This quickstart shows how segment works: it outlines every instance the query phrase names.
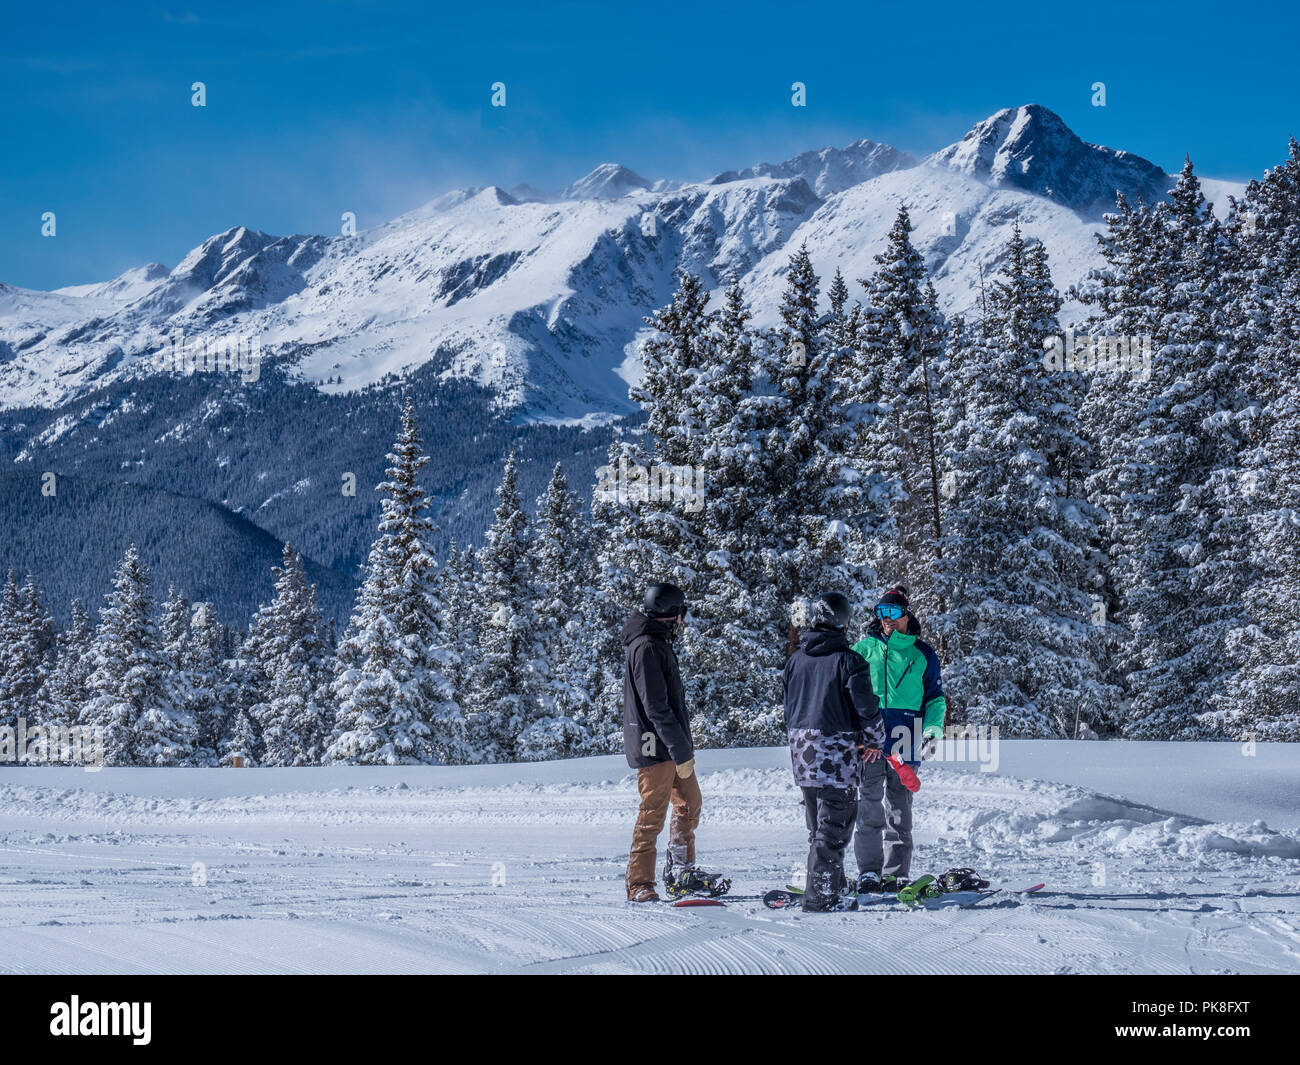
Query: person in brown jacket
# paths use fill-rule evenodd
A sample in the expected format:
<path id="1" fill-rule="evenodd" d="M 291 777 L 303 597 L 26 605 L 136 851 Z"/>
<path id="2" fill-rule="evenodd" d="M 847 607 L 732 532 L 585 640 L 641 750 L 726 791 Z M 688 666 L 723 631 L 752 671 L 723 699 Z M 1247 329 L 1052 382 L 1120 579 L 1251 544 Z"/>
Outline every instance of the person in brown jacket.
<path id="1" fill-rule="evenodd" d="M 683 592 L 676 585 L 660 583 L 648 587 L 642 611 L 634 612 L 623 626 L 622 639 L 625 650 L 624 714 L 625 751 L 629 766 L 637 770 L 640 804 L 626 874 L 627 899 L 634 902 L 659 901 L 655 886 L 656 846 L 670 802 L 673 808 L 664 881 L 670 899 L 693 894 L 719 895 L 729 890 L 729 882 L 716 874 L 703 873 L 695 867 L 695 831 L 701 815 L 702 797 L 694 770 L 695 756 L 678 662 L 671 641 L 688 613 Z"/>

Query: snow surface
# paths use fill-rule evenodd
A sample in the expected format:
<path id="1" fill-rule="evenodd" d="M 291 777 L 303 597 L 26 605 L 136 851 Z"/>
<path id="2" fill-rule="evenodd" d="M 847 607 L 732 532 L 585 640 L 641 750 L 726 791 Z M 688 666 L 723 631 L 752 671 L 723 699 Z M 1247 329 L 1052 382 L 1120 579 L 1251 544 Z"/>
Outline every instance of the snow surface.
<path id="1" fill-rule="evenodd" d="M 633 776 L 620 756 L 528 765 L 428 768 L 0 770 L 0 973 L 726 972 L 1300 973 L 1300 753 L 1285 745 L 1262 745 L 1248 758 L 1238 745 L 1006 741 L 997 774 L 950 762 L 926 765 L 917 805 L 918 871 L 970 864 L 1010 887 L 1048 881 L 1041 895 L 973 910 L 903 911 L 892 907 L 836 916 L 767 911 L 757 902 L 693 911 L 623 902 L 623 870 L 637 800 Z M 698 838 L 701 864 L 732 873 L 735 893 L 753 894 L 786 881 L 807 850 L 801 811 L 784 749 L 699 752 L 705 811 Z"/>

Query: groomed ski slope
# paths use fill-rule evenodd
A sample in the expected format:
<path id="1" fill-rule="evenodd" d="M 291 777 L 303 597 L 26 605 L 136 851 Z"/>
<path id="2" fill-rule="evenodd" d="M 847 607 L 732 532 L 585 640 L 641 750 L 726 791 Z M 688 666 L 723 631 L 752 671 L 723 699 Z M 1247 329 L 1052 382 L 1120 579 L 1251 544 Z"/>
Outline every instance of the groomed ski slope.
<path id="1" fill-rule="evenodd" d="M 766 911 L 758 902 L 692 911 L 624 903 L 622 875 L 636 802 L 634 779 L 619 757 L 516 766 L 370 769 L 150 770 L 0 769 L 0 973 L 971 973 L 1297 973 L 1300 958 L 1300 747 L 1262 744 L 1248 757 L 1237 744 L 1002 742 L 999 773 L 979 773 L 972 765 L 928 764 L 917 800 L 918 872 L 969 863 L 1009 888 L 1047 880 L 1048 891 L 1029 900 L 977 909 L 911 912 L 888 908 L 838 916 Z M 699 752 L 705 808 L 699 839 L 701 863 L 734 874 L 735 892 L 749 894 L 782 884 L 803 860 L 806 836 L 784 749 Z"/>

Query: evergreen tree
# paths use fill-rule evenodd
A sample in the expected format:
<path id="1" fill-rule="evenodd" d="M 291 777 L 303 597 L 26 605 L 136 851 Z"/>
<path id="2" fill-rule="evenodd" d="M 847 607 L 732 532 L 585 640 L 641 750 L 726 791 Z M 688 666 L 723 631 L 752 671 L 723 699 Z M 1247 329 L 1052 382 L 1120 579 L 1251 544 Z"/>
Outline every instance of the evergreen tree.
<path id="1" fill-rule="evenodd" d="M 55 632 L 51 616 L 40 601 L 39 590 L 33 576 L 29 574 L 22 588 L 17 587 L 15 575 L 11 572 L 0 605 L 0 723 L 16 726 L 21 721 L 28 730 L 59 724 L 41 697 L 54 669 Z M 47 742 L 42 752 L 40 741 L 43 733 L 37 733 L 29 748 L 35 758 L 44 758 L 51 751 Z"/>
<path id="2" fill-rule="evenodd" d="M 132 542 L 115 574 L 112 590 L 102 611 L 90 657 L 92 672 L 87 683 L 89 697 L 82 710 L 80 725 L 103 728 L 105 765 L 184 765 L 191 759 L 195 734 L 194 722 L 173 704 L 167 683 L 168 663 L 161 649 L 158 628 L 152 616 L 149 573 Z"/>
<path id="3" fill-rule="evenodd" d="M 1199 715 L 1225 683 L 1225 638 L 1233 612 L 1230 588 L 1241 576 L 1240 548 L 1223 520 L 1219 481 L 1233 478 L 1236 412 L 1241 402 L 1221 307 L 1227 302 L 1222 232 L 1203 196 L 1189 160 L 1168 203 L 1130 211 L 1121 200 L 1119 214 L 1108 217 L 1108 233 L 1101 246 L 1109 268 L 1095 273 L 1081 297 L 1096 307 L 1089 325 L 1093 345 L 1104 344 L 1113 356 L 1116 340 L 1130 349 L 1142 338 L 1155 354 L 1148 369 L 1135 363 L 1117 369 L 1100 356 L 1081 412 L 1087 434 L 1096 443 L 1097 461 L 1088 483 L 1091 497 L 1108 511 L 1108 588 L 1125 635 L 1114 656 L 1127 692 L 1126 734 L 1148 738 L 1193 738 L 1205 732 Z"/>
<path id="4" fill-rule="evenodd" d="M 194 719 L 196 728 L 194 764 L 200 766 L 217 766 L 220 761 L 222 739 L 226 738 L 228 723 L 228 704 L 232 698 L 232 686 L 228 683 L 224 658 L 224 632 L 211 603 L 201 602 L 194 605 L 189 624 L 189 638 L 181 656 L 181 667 L 188 676 L 188 699 L 186 708 Z"/>
<path id="5" fill-rule="evenodd" d="M 446 677 L 437 621 L 440 606 L 434 593 L 436 566 L 428 541 L 435 529 L 426 512 L 428 504 L 417 478 L 426 462 L 410 397 L 406 399 L 401 432 L 379 491 L 384 492 L 378 538 L 371 548 L 364 582 L 347 633 L 339 645 L 333 693 L 337 707 L 335 732 L 325 760 L 372 764 L 445 763 L 463 760 L 463 721 Z"/>
<path id="6" fill-rule="evenodd" d="M 244 767 L 258 767 L 257 752 L 261 746 L 250 718 L 245 712 L 240 711 L 235 718 L 231 734 L 223 743 L 222 766 L 233 766 L 235 758 L 240 758 Z"/>
<path id="7" fill-rule="evenodd" d="M 18 719 L 27 715 L 27 704 L 22 695 L 23 680 L 17 668 L 23 636 L 21 621 L 21 599 L 16 573 L 10 570 L 0 600 L 0 727 L 16 728 Z"/>
<path id="8" fill-rule="evenodd" d="M 1237 257 L 1232 275 L 1237 283 L 1234 311 L 1237 346 L 1249 352 L 1246 389 L 1253 402 L 1239 421 L 1244 443 L 1236 482 L 1222 485 L 1222 496 L 1230 517 L 1248 535 L 1250 576 L 1237 591 L 1238 615 L 1224 639 L 1233 674 L 1214 698 L 1205 725 L 1234 737 L 1279 741 L 1300 741 L 1300 543 L 1300 377 L 1295 370 L 1300 364 L 1300 145 L 1293 137 L 1286 162 L 1249 184 L 1242 201 L 1235 203 L 1231 222 Z"/>
<path id="9" fill-rule="evenodd" d="M 437 576 L 436 591 L 442 610 L 439 627 L 441 650 L 445 657 L 445 671 L 457 706 L 467 706 L 478 641 L 476 598 L 478 593 L 477 563 L 473 546 L 467 546 L 462 552 L 452 540 L 445 561 Z"/>
<path id="10" fill-rule="evenodd" d="M 558 754 L 573 755 L 594 750 L 589 725 L 601 732 L 602 716 L 592 696 L 601 688 L 601 667 L 595 656 L 591 635 L 599 620 L 596 612 L 590 533 L 576 493 L 572 492 L 562 465 L 557 462 L 545 493 L 537 501 L 536 533 L 532 552 L 538 629 L 549 667 L 547 690 L 553 734 L 545 743 Z"/>
<path id="11" fill-rule="evenodd" d="M 702 507 L 693 517 L 706 547 L 691 596 L 691 621 L 680 638 L 684 653 L 690 658 L 696 742 L 716 747 L 779 742 L 782 735 L 779 676 L 788 634 L 777 589 L 768 580 L 769 568 L 777 571 L 776 553 L 781 545 L 781 527 L 771 520 L 778 509 L 770 505 L 772 459 L 763 443 L 779 440 L 773 407 L 777 397 L 767 341 L 755 335 L 738 280 L 733 278 L 712 325 L 712 360 L 699 385 L 707 397 L 703 422 L 709 443 L 702 456 L 708 484 Z"/>
<path id="12" fill-rule="evenodd" d="M 847 414 L 842 383 L 846 351 L 826 336 L 827 321 L 818 312 L 819 281 L 805 247 L 801 247 L 791 258 L 780 309 L 781 325 L 768 352 L 767 376 L 777 387 L 758 432 L 764 446 L 770 486 L 762 526 L 774 540 L 765 559 L 777 604 L 788 604 L 802 596 L 837 589 L 857 598 L 847 550 L 852 540 L 848 519 L 860 512 L 862 496 L 846 462 L 859 427 Z M 797 633 L 786 621 L 787 650 L 793 648 Z"/>
<path id="13" fill-rule="evenodd" d="M 506 461 L 494 522 L 486 534 L 486 543 L 478 555 L 480 574 L 478 597 L 478 645 L 468 704 L 471 734 L 476 755 L 485 762 L 537 761 L 561 756 L 571 735 L 564 723 L 553 720 L 544 696 L 545 660 L 534 603 L 534 576 L 531 556 L 532 538 L 517 487 L 517 466 L 513 452 Z"/>
<path id="14" fill-rule="evenodd" d="M 904 580 L 912 591 L 912 599 L 922 613 L 942 608 L 934 577 L 940 546 L 941 479 L 938 461 L 937 375 L 943 358 L 944 325 L 922 256 L 909 239 L 912 227 L 906 207 L 900 207 L 884 253 L 874 256 L 878 269 L 871 279 L 860 280 L 868 295 L 856 356 L 849 370 L 853 398 L 867 412 L 869 429 L 855 450 L 855 463 L 873 508 L 874 533 L 869 544 L 869 562 L 888 581 Z"/>
<path id="15" fill-rule="evenodd" d="M 167 598 L 164 602 L 159 620 L 159 638 L 161 650 L 167 669 L 165 680 L 171 702 L 178 710 L 192 714 L 191 704 L 194 694 L 191 687 L 193 679 L 182 663 L 189 643 L 190 605 L 182 594 L 173 586 L 169 586 Z M 196 738 L 197 740 L 197 719 L 195 719 Z"/>
<path id="16" fill-rule="evenodd" d="M 317 606 L 315 586 L 308 584 L 301 557 L 286 543 L 283 548 L 282 565 L 273 569 L 276 579 L 273 602 L 261 608 L 255 618 L 257 659 L 255 665 L 262 678 L 262 699 L 251 709 L 260 726 L 263 743 L 262 764 L 296 766 L 320 764 L 331 729 L 326 680 L 328 657 L 323 634 L 323 623 Z"/>
<path id="17" fill-rule="evenodd" d="M 58 635 L 55 665 L 41 691 L 40 702 L 45 707 L 48 721 L 55 726 L 74 726 L 78 720 L 82 703 L 86 697 L 87 684 L 90 673 L 88 657 L 93 642 L 94 626 L 82 601 L 76 598 L 71 605 L 71 619 L 67 629 Z"/>
<path id="18" fill-rule="evenodd" d="M 942 531 L 939 591 L 949 610 L 936 621 L 950 660 L 944 684 L 952 704 L 974 723 L 997 726 L 1005 736 L 1071 736 L 1082 726 L 1107 728 L 1116 693 L 1102 682 L 1103 631 L 1092 623 L 1091 573 L 1095 521 L 1085 501 L 1070 497 L 1062 459 L 1081 450 L 1068 375 L 1043 366 L 1043 351 L 1060 332 L 1057 316 L 1062 301 L 1051 282 L 1041 245 L 1025 243 L 1017 223 L 1007 248 L 1001 275 L 991 286 L 988 299 L 990 319 L 962 341 L 965 346 L 949 363 L 945 384 L 948 393 L 962 396 L 962 413 L 946 435 L 952 478 Z"/>

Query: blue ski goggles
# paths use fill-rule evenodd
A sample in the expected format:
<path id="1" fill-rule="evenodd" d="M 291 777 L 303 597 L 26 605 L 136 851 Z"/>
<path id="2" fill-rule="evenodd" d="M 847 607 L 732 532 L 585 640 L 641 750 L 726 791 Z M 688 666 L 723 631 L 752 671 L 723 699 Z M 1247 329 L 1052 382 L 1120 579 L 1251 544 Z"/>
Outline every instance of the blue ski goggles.
<path id="1" fill-rule="evenodd" d="M 875 612 L 877 617 L 882 619 L 899 620 L 906 612 L 906 608 L 897 604 L 891 604 L 881 603 L 876 605 Z"/>

